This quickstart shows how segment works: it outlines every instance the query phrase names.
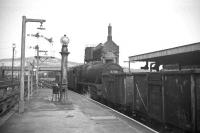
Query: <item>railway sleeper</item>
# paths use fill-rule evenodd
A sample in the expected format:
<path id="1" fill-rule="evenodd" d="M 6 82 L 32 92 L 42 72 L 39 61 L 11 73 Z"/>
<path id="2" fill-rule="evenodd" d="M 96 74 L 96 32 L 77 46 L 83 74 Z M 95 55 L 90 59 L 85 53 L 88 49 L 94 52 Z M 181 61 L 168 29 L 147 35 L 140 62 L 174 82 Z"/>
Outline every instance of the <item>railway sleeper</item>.
<path id="1" fill-rule="evenodd" d="M 15 100 L 12 96 L 12 98 L 10 98 L 6 100 L 7 106 L 7 107 L 5 108 L 10 109 L 14 103 L 14 99 Z"/>

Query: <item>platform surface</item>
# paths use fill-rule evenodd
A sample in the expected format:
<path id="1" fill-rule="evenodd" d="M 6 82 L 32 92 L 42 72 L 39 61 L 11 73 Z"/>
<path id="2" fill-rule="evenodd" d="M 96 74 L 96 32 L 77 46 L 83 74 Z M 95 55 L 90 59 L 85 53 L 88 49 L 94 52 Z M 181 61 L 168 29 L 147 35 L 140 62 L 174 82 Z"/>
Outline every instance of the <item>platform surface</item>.
<path id="1" fill-rule="evenodd" d="M 108 109 L 104 108 L 77 94 L 69 91 L 69 98 L 72 104 L 66 105 L 62 105 L 51 101 L 51 89 L 41 89 L 38 93 L 34 95 L 30 101 L 26 103 L 25 108 L 25 112 L 22 114 L 15 113 L 6 121 L 0 126 L 0 133 L 141 133 L 147 131 L 132 126 L 125 121 L 112 114 Z"/>

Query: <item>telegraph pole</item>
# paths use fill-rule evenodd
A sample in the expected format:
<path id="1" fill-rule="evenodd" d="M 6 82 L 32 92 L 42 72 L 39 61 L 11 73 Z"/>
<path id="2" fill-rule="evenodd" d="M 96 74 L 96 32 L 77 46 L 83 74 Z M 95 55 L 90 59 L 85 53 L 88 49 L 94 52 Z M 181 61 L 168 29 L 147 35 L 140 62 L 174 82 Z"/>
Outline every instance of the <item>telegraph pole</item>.
<path id="1" fill-rule="evenodd" d="M 38 83 L 39 79 L 38 73 L 39 69 L 39 46 L 37 44 L 35 48 L 37 52 L 36 61 L 37 65 L 36 74 L 36 93 L 38 91 L 38 87 L 39 87 Z"/>
<path id="2" fill-rule="evenodd" d="M 29 63 L 28 70 L 28 90 L 27 99 L 29 102 L 30 98 L 30 94 L 31 82 L 30 84 L 31 78 L 31 67 Z"/>
<path id="3" fill-rule="evenodd" d="M 25 17 L 27 16 L 23 16 L 22 19 L 22 29 L 21 44 L 21 63 L 20 70 L 21 68 L 20 75 L 20 93 L 19 108 L 19 113 L 23 113 L 24 111 L 24 77 L 25 61 L 25 45 L 26 29 L 26 23 L 29 22 L 40 22 L 42 24 L 44 22 L 46 22 L 46 20 L 38 19 L 29 19 Z"/>
<path id="4" fill-rule="evenodd" d="M 35 56 L 36 60 L 37 69 L 36 70 L 36 85 L 37 89 L 36 87 L 36 93 L 38 91 L 39 85 L 39 62 L 40 58 L 42 58 L 39 54 L 39 53 L 44 52 L 46 53 L 48 51 L 40 50 L 39 51 L 39 47 L 37 44 L 35 47 L 37 54 L 37 56 Z"/>
<path id="5" fill-rule="evenodd" d="M 132 62 L 128 61 L 125 61 L 123 62 L 128 63 L 128 70 L 130 74 L 131 72 L 130 67 L 130 63 Z"/>
<path id="6" fill-rule="evenodd" d="M 30 92 L 30 96 L 32 96 L 33 92 L 33 83 L 34 71 L 33 70 L 35 65 L 35 61 L 34 59 L 32 63 L 31 66 L 32 64 L 31 73 L 31 85 Z"/>
<path id="7" fill-rule="evenodd" d="M 13 73 L 14 61 L 14 54 L 15 48 L 16 46 L 14 42 L 12 45 L 12 79 L 11 83 L 13 84 Z"/>

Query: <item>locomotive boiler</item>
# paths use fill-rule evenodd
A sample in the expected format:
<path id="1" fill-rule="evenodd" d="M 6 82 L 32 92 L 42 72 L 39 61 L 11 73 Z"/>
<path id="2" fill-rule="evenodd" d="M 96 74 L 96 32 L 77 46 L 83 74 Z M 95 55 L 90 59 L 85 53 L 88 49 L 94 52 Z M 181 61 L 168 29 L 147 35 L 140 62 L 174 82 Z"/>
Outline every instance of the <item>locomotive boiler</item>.
<path id="1" fill-rule="evenodd" d="M 116 105 L 120 105 L 124 104 L 124 98 L 122 98 L 124 92 L 123 81 L 124 83 L 123 78 L 118 78 L 117 80 L 119 81 L 114 80 L 112 75 L 115 74 L 120 74 L 124 73 L 122 67 L 117 64 L 113 63 L 108 63 L 104 64 L 104 63 L 99 62 L 97 63 L 85 64 L 83 65 L 71 68 L 68 72 L 68 80 L 69 88 L 77 92 L 82 93 L 89 93 L 91 98 L 95 99 L 96 100 L 103 101 L 116 106 Z"/>

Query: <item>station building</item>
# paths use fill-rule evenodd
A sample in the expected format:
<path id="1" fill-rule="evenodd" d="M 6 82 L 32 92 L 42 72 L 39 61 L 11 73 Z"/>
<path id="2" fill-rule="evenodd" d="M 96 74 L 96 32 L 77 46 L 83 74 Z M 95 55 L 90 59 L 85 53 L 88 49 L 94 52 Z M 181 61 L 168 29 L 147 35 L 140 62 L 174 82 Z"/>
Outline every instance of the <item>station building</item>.
<path id="1" fill-rule="evenodd" d="M 85 60 L 84 58 L 85 63 L 94 62 L 113 63 L 119 64 L 119 47 L 112 39 L 112 27 L 109 23 L 108 29 L 108 33 L 107 40 L 106 42 L 102 44 L 102 43 L 99 44 L 95 47 L 86 47 L 85 50 Z"/>

